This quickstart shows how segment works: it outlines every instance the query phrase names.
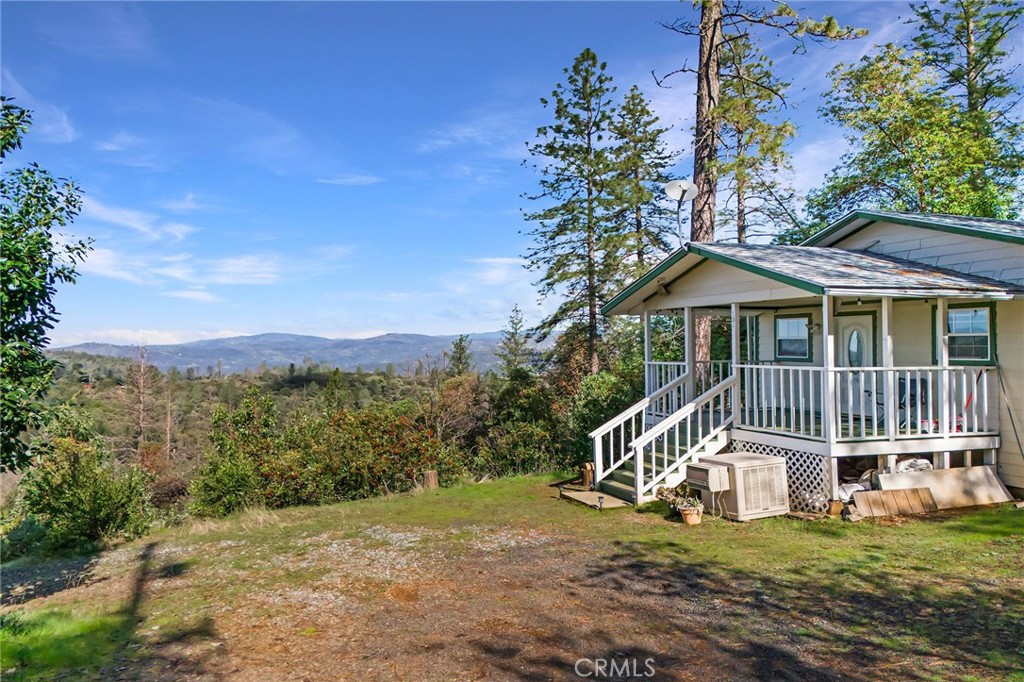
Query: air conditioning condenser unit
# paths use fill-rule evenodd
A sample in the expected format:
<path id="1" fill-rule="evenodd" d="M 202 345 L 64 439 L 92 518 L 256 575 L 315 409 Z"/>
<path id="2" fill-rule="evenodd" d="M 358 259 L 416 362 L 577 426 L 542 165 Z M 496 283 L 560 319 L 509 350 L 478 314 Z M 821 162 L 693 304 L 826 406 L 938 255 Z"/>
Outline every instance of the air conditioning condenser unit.
<path id="1" fill-rule="evenodd" d="M 702 489 L 701 498 L 705 508 L 709 513 L 722 515 L 737 522 L 786 514 L 789 510 L 789 500 L 785 458 L 744 452 L 734 452 L 700 459 L 698 465 L 705 467 L 721 467 L 728 472 L 728 489 L 719 492 L 709 489 Z"/>

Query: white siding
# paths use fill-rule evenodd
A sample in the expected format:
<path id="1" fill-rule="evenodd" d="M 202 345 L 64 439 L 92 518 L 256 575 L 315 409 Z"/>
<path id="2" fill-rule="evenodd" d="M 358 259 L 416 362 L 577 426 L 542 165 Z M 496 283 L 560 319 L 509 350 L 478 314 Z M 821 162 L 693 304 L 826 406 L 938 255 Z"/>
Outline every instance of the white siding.
<path id="1" fill-rule="evenodd" d="M 998 460 L 998 470 L 1001 478 L 1009 486 L 1024 490 L 1024 456 L 1019 438 L 1024 440 L 1024 300 L 1000 301 L 996 306 L 997 350 L 1000 372 L 1005 395 L 999 396 L 1001 449 Z M 1013 422 L 1016 426 L 1016 434 L 1011 423 L 1011 407 Z"/>
<path id="2" fill-rule="evenodd" d="M 696 306 L 726 306 L 733 302 L 768 301 L 811 297 L 810 293 L 742 269 L 708 260 L 676 282 L 669 284 L 669 295 L 660 294 L 646 303 L 646 308 L 651 311 Z"/>
<path id="3" fill-rule="evenodd" d="M 865 249 L 869 247 L 871 252 L 920 262 L 980 276 L 988 277 L 1018 284 L 1024 284 L 1024 246 L 1000 241 L 972 237 L 916 227 L 879 222 L 871 225 L 836 243 L 834 247 L 848 249 Z"/>

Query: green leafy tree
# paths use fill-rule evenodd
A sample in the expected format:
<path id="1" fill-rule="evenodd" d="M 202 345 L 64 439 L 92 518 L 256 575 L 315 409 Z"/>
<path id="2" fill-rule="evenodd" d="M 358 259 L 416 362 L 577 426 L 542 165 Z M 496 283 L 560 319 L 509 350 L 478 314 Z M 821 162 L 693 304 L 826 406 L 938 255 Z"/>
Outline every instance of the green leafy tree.
<path id="1" fill-rule="evenodd" d="M 898 210 L 1007 218 L 1012 212 L 1020 172 L 1009 169 L 997 170 L 1002 145 L 980 128 L 977 118 L 966 114 L 945 94 L 936 90 L 934 73 L 926 67 L 920 55 L 889 44 L 879 54 L 867 56 L 855 65 L 841 64 L 832 71 L 834 87 L 827 95 L 820 114 L 850 131 L 847 137 L 851 150 L 842 157 L 838 166 L 827 176 L 823 187 L 809 194 L 808 209 L 812 224 L 822 225 L 859 206 L 874 206 Z M 805 236 L 807 230 L 788 233 L 779 240 L 789 244 Z"/>
<path id="2" fill-rule="evenodd" d="M 1020 31 L 1024 5 L 1006 0 L 957 0 L 932 6 L 927 3 L 911 5 L 917 30 L 912 43 L 924 56 L 928 65 L 938 73 L 937 89 L 958 102 L 976 137 L 992 139 L 999 147 L 999 154 L 990 159 L 988 168 L 975 168 L 968 178 L 973 192 L 983 193 L 992 177 L 1000 175 L 1019 178 L 1024 160 L 1022 153 L 1023 123 L 1012 109 L 1020 102 L 1021 83 L 1012 77 L 1017 67 L 1008 67 L 1007 41 L 1012 35 L 1019 46 L 1023 37 Z"/>
<path id="3" fill-rule="evenodd" d="M 615 166 L 618 205 L 613 216 L 624 257 L 622 261 L 622 275 L 627 279 L 633 279 L 643 274 L 659 256 L 669 250 L 674 218 L 671 211 L 666 211 L 657 201 L 662 192 L 661 186 L 668 180 L 667 172 L 675 160 L 676 154 L 669 152 L 664 135 L 670 129 L 659 125 L 659 118 L 652 112 L 648 101 L 635 84 L 626 95 L 611 124 L 610 130 L 613 136 L 612 162 Z"/>
<path id="4" fill-rule="evenodd" d="M 788 120 L 779 120 L 789 84 L 775 77 L 773 63 L 745 35 L 735 35 L 725 46 L 722 56 L 722 77 L 720 101 L 716 113 L 721 122 L 722 146 L 719 170 L 725 183 L 724 204 L 718 212 L 722 227 L 735 226 L 737 242 L 746 242 L 749 236 L 772 236 L 782 229 L 798 223 L 794 190 L 782 180 L 792 170 L 786 145 L 796 134 L 795 126 Z"/>
<path id="5" fill-rule="evenodd" d="M 538 224 L 530 233 L 535 245 L 526 255 L 529 268 L 543 273 L 538 284 L 542 296 L 559 295 L 564 298 L 557 309 L 539 324 L 535 332 L 541 341 L 556 329 L 577 323 L 584 326 L 587 358 L 590 374 L 599 371 L 598 346 L 601 328 L 599 307 L 613 284 L 618 262 L 608 254 L 614 252 L 612 213 L 616 202 L 614 182 L 615 168 L 607 143 L 614 112 L 612 79 L 593 51 L 586 48 L 564 72 L 566 82 L 555 87 L 550 98 L 541 98 L 542 106 L 553 108 L 554 122 L 537 129 L 537 141 L 528 146 L 528 152 L 542 164 L 533 166 L 540 172 L 540 193 L 525 198 L 546 203 L 546 208 L 524 214 L 525 219 Z"/>
<path id="6" fill-rule="evenodd" d="M 0 180 L 0 270 L 3 278 L 0 287 L 0 445 L 0 470 L 17 470 L 27 465 L 31 458 L 30 447 L 22 434 L 45 424 L 48 411 L 43 401 L 57 365 L 43 354 L 49 332 L 60 317 L 52 301 L 59 284 L 76 281 L 76 264 L 83 260 L 90 247 L 87 241 L 69 239 L 59 231 L 68 226 L 81 209 L 80 191 L 71 181 L 54 177 L 35 163 L 5 172 Z M 5 97 L 2 101 L 2 133 L 0 137 L 0 159 L 17 149 L 31 122 L 30 114 Z"/>

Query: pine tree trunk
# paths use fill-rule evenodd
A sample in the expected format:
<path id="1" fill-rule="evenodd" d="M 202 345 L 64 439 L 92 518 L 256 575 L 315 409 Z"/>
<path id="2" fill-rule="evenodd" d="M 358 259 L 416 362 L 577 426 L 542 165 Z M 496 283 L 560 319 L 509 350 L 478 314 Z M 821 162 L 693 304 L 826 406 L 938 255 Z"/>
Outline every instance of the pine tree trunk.
<path id="1" fill-rule="evenodd" d="M 588 178 L 588 319 L 587 342 L 589 361 L 590 374 L 598 374 L 599 366 L 597 346 L 597 300 L 596 261 L 597 257 L 593 202 L 593 180 Z"/>
<path id="2" fill-rule="evenodd" d="M 640 205 L 635 208 L 635 223 L 636 245 L 637 267 L 637 275 L 642 274 L 645 270 L 645 260 L 643 240 L 644 241 L 642 211 Z"/>
<path id="3" fill-rule="evenodd" d="M 717 180 L 717 166 L 719 142 L 719 127 L 714 110 L 718 103 L 720 91 L 720 56 L 722 37 L 722 22 L 723 0 L 702 0 L 699 29 L 699 61 L 697 69 L 697 99 L 694 146 L 694 181 L 697 191 L 691 215 L 691 242 L 713 242 L 716 208 Z M 695 358 L 698 363 L 710 361 L 711 349 L 711 318 L 697 316 L 694 322 L 694 338 Z"/>
<path id="4" fill-rule="evenodd" d="M 719 126 L 714 111 L 719 99 L 720 89 L 719 61 L 721 48 L 723 0 L 703 0 L 699 30 L 699 58 L 697 80 L 697 101 L 694 146 L 694 182 L 698 190 L 691 214 L 691 241 L 698 242 L 713 241 L 717 186 L 717 171 L 716 166 L 719 144 Z"/>
<path id="5" fill-rule="evenodd" d="M 746 243 L 746 210 L 745 199 L 746 183 L 744 178 L 738 176 L 736 180 L 736 206 L 737 239 L 738 243 Z"/>

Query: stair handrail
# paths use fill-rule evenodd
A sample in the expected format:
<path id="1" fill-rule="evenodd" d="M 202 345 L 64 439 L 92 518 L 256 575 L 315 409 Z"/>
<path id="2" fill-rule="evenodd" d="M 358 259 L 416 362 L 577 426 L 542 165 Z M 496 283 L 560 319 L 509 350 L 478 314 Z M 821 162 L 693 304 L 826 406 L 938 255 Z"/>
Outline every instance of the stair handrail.
<path id="1" fill-rule="evenodd" d="M 643 458 L 644 448 L 671 429 L 681 425 L 684 420 L 710 403 L 717 397 L 728 391 L 737 385 L 737 378 L 735 374 L 723 380 L 688 404 L 630 443 L 630 457 L 634 462 L 635 499 L 638 505 L 645 495 L 692 458 L 693 452 L 703 447 L 733 423 L 735 411 L 735 405 L 728 417 L 724 417 L 721 423 L 710 428 L 699 441 L 686 447 L 686 451 L 678 456 L 658 474 L 656 470 L 655 454 L 652 450 L 652 474 L 650 482 L 646 482 L 646 467 Z"/>
<path id="2" fill-rule="evenodd" d="M 735 385 L 736 381 L 736 375 L 731 375 L 697 397 L 634 440 L 629 443 L 630 448 L 634 449 L 641 448 L 659 437 L 672 428 L 678 423 L 708 402 Z"/>
<path id="3" fill-rule="evenodd" d="M 660 389 L 627 408 L 590 433 L 589 437 L 593 439 L 606 434 L 619 424 L 637 415 L 659 399 L 689 380 L 689 372 L 687 371 L 676 379 L 668 383 Z"/>

